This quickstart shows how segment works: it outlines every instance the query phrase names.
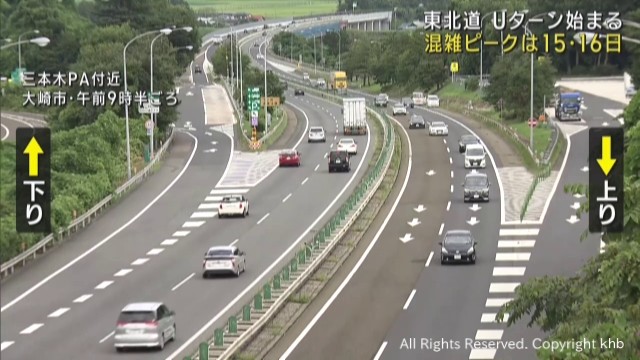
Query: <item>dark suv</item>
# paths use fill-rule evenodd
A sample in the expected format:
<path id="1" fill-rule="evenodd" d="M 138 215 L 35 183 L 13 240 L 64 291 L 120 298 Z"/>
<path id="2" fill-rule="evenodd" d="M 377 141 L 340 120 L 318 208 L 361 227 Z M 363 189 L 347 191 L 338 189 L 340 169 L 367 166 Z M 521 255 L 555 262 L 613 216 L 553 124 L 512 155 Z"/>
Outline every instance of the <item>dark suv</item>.
<path id="1" fill-rule="evenodd" d="M 464 189 L 464 202 L 475 201 L 489 201 L 489 191 L 490 183 L 486 174 L 477 172 L 475 170 L 465 176 L 464 182 L 462 185 Z"/>
<path id="2" fill-rule="evenodd" d="M 328 169 L 330 173 L 336 171 L 344 171 L 348 172 L 351 170 L 350 165 L 350 158 L 347 152 L 343 151 L 330 151 L 329 156 Z"/>

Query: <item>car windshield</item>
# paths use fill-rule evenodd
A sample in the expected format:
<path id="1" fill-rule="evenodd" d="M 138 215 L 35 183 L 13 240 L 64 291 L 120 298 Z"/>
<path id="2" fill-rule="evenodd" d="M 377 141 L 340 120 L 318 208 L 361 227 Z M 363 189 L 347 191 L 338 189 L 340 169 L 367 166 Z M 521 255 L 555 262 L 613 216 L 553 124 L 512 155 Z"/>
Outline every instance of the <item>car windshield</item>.
<path id="1" fill-rule="evenodd" d="M 404 105 L 402 104 L 395 104 L 394 107 L 397 108 L 404 108 Z"/>
<path id="2" fill-rule="evenodd" d="M 471 176 L 466 178 L 465 182 L 465 186 L 477 187 L 482 186 L 486 186 L 487 184 L 487 178 L 483 176 Z"/>
<path id="3" fill-rule="evenodd" d="M 229 249 L 213 249 L 208 251 L 206 256 L 209 257 L 220 257 L 229 256 L 233 255 L 233 251 Z"/>
<path id="4" fill-rule="evenodd" d="M 449 235 L 445 237 L 444 244 L 447 245 L 459 245 L 470 244 L 471 242 L 471 238 L 467 235 L 461 235 L 455 234 L 457 235 Z"/>
<path id="5" fill-rule="evenodd" d="M 438 97 L 435 95 L 429 95 L 428 98 L 430 100 L 438 100 Z"/>
<path id="6" fill-rule="evenodd" d="M 464 135 L 461 139 L 462 143 L 467 144 L 478 143 L 478 139 L 475 136 L 471 135 Z"/>
<path id="7" fill-rule="evenodd" d="M 424 121 L 423 117 L 415 116 L 411 118 L 411 122 L 416 122 L 423 123 Z"/>
<path id="8" fill-rule="evenodd" d="M 561 96 L 562 103 L 569 104 L 579 104 L 580 102 L 580 98 L 576 96 L 563 96 L 562 98 Z"/>
<path id="9" fill-rule="evenodd" d="M 379 100 L 385 100 L 386 98 L 386 96 L 384 95 L 378 95 L 377 98 Z"/>
<path id="10" fill-rule="evenodd" d="M 121 312 L 119 317 L 118 322 L 125 323 L 141 323 L 150 322 L 155 320 L 155 313 L 152 311 L 124 311 L 126 312 Z"/>
<path id="11" fill-rule="evenodd" d="M 474 148 L 472 149 L 468 149 L 467 151 L 467 155 L 470 156 L 484 156 L 484 152 L 483 149 L 478 148 Z"/>
<path id="12" fill-rule="evenodd" d="M 350 145 L 354 143 L 354 140 L 350 139 L 342 139 L 341 141 L 340 139 L 340 144 L 346 145 Z"/>
<path id="13" fill-rule="evenodd" d="M 312 133 L 322 133 L 323 131 L 323 129 L 321 128 L 311 128 L 310 131 Z"/>
<path id="14" fill-rule="evenodd" d="M 282 156 L 292 156 L 296 155 L 296 151 L 294 150 L 285 150 L 287 151 L 283 151 L 279 154 Z"/>
<path id="15" fill-rule="evenodd" d="M 335 152 L 331 152 L 333 153 L 330 153 L 330 159 L 332 160 L 346 158 L 346 153 Z"/>
<path id="16" fill-rule="evenodd" d="M 435 127 L 445 127 L 445 124 L 442 122 L 432 122 L 432 126 Z"/>
<path id="17" fill-rule="evenodd" d="M 226 196 L 222 198 L 222 203 L 230 203 L 241 202 L 242 200 L 240 196 Z"/>

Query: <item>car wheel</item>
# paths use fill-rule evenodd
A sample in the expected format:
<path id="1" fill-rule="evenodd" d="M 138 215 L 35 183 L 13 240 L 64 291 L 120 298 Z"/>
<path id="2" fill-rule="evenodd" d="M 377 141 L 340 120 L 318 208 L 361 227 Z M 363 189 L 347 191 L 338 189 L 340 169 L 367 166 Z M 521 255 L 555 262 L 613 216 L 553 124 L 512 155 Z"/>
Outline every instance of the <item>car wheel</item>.
<path id="1" fill-rule="evenodd" d="M 301 162 L 298 162 L 297 165 L 297 167 L 300 167 L 301 166 Z"/>
<path id="2" fill-rule="evenodd" d="M 222 217 L 222 215 L 220 214 L 218 214 L 218 218 L 221 219 Z"/>
<path id="3" fill-rule="evenodd" d="M 246 261 L 244 261 L 243 264 L 243 268 L 242 272 L 244 273 L 246 270 Z"/>
<path id="4" fill-rule="evenodd" d="M 440 259 L 441 264 L 445 264 L 445 261 L 443 256 L 441 256 L 441 261 Z"/>
<path id="5" fill-rule="evenodd" d="M 236 277 L 239 277 L 241 272 L 240 273 L 240 269 L 239 265 L 236 269 L 235 274 Z"/>
<path id="6" fill-rule="evenodd" d="M 203 272 L 202 274 L 202 278 L 207 279 L 208 279 L 209 275 L 208 276 L 207 272 Z"/>
<path id="7" fill-rule="evenodd" d="M 125 349 L 121 347 L 116 347 L 116 351 L 119 353 L 125 352 L 124 351 Z"/>
<path id="8" fill-rule="evenodd" d="M 163 350 L 165 345 L 165 338 L 163 333 L 161 336 L 161 337 L 158 348 L 160 349 L 158 350 Z"/>
<path id="9" fill-rule="evenodd" d="M 177 328 L 175 324 L 171 327 L 173 328 L 173 332 L 171 333 L 173 333 L 171 338 L 170 341 L 175 341 L 177 332 Z"/>
<path id="10" fill-rule="evenodd" d="M 246 217 L 246 211 L 243 211 L 242 216 L 241 214 L 242 218 L 244 218 Z"/>
<path id="11" fill-rule="evenodd" d="M 332 173 L 333 171 L 330 167 L 328 170 L 329 173 Z"/>

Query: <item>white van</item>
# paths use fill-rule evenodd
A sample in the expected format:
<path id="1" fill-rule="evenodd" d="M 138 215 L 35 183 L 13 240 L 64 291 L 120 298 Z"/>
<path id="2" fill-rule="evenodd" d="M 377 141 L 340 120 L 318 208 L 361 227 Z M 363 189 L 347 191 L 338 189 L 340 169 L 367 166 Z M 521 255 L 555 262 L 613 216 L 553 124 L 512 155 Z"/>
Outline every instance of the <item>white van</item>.
<path id="1" fill-rule="evenodd" d="M 465 150 L 464 165 L 465 169 L 474 168 L 486 168 L 486 153 L 484 147 L 480 144 L 468 144 Z"/>
<path id="2" fill-rule="evenodd" d="M 412 95 L 412 100 L 414 105 L 418 106 L 422 106 L 426 105 L 426 101 L 427 102 L 425 94 L 421 92 L 414 92 Z"/>

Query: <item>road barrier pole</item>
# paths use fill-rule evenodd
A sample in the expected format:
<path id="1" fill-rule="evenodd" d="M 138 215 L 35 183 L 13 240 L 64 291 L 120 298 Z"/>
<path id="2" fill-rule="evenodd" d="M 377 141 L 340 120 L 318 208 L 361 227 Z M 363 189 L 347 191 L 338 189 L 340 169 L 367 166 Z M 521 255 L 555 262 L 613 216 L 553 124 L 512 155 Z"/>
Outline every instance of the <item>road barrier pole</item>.
<path id="1" fill-rule="evenodd" d="M 249 322 L 251 319 L 251 306 L 249 305 L 245 305 L 243 308 L 242 317 L 242 321 L 245 322 Z"/>
<path id="2" fill-rule="evenodd" d="M 254 298 L 254 309 L 257 310 L 262 310 L 263 308 L 263 301 L 262 296 L 259 292 L 259 294 L 256 294 Z"/>
<path id="3" fill-rule="evenodd" d="M 264 301 L 265 300 L 271 300 L 272 298 L 271 287 L 269 283 L 268 283 L 263 286 Z"/>
<path id="4" fill-rule="evenodd" d="M 228 322 L 228 330 L 230 334 L 237 334 L 238 328 L 238 324 L 237 317 L 235 316 L 230 316 Z"/>
<path id="5" fill-rule="evenodd" d="M 273 289 L 275 290 L 279 290 L 281 287 L 280 274 L 276 274 L 273 279 Z"/>

